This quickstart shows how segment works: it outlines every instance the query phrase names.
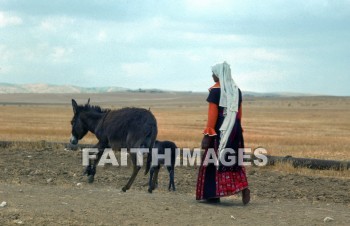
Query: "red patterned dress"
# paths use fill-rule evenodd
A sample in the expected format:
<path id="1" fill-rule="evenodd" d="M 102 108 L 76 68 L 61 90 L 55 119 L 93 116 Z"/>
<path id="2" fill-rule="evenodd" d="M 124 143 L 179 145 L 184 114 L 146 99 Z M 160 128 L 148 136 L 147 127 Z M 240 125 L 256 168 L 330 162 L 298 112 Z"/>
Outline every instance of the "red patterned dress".
<path id="1" fill-rule="evenodd" d="M 197 200 L 217 198 L 227 196 L 233 195 L 249 187 L 244 167 L 236 165 L 225 166 L 220 164 L 218 168 L 213 164 L 209 164 L 206 166 L 202 165 L 208 153 L 208 148 L 204 153 L 202 159 L 202 164 L 199 169 L 197 182 L 196 197 Z M 220 97 L 220 86 L 219 82 L 209 89 L 209 95 L 207 99 L 209 103 L 208 120 L 207 127 L 204 131 L 205 136 L 206 135 L 212 136 L 210 148 L 214 148 L 216 155 L 220 141 L 220 131 L 219 129 L 224 120 L 223 107 L 219 107 Z M 239 91 L 239 111 L 238 111 L 235 123 L 226 146 L 226 148 L 231 148 L 238 152 L 238 148 L 243 148 L 244 146 L 243 131 L 241 126 L 242 106 L 242 97 L 240 89 Z M 226 156 L 227 160 L 228 156 Z"/>

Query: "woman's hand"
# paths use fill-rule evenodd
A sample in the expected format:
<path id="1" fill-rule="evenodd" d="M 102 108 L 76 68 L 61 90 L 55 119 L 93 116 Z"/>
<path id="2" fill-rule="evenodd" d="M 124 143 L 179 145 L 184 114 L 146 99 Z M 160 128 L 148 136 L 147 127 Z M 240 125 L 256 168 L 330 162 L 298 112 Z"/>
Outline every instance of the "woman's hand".
<path id="1" fill-rule="evenodd" d="M 210 148 L 210 147 L 213 137 L 206 135 L 205 135 L 202 140 L 202 145 L 201 143 L 202 149 L 206 149 Z"/>

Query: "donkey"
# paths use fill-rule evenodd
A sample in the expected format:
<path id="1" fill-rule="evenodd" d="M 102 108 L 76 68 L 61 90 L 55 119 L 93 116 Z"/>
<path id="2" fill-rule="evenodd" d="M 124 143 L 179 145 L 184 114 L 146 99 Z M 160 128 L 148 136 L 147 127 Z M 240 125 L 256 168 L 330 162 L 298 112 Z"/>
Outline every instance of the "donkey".
<path id="1" fill-rule="evenodd" d="M 118 150 L 122 148 L 127 148 L 130 155 L 131 162 L 133 163 L 133 169 L 132 174 L 127 183 L 121 190 L 125 192 L 130 188 L 136 177 L 141 167 L 137 165 L 137 153 L 130 152 L 130 148 L 148 148 L 151 150 L 155 142 L 158 130 L 157 129 L 157 123 L 153 114 L 148 109 L 134 108 L 123 108 L 118 110 L 102 109 L 98 106 L 92 106 L 89 104 L 90 100 L 84 105 L 78 105 L 76 101 L 72 98 L 72 104 L 74 115 L 71 122 L 72 128 L 72 133 L 70 141 L 71 145 L 76 145 L 87 133 L 89 131 L 94 134 L 98 140 L 98 142 L 95 146 L 98 150 L 96 159 L 86 167 L 84 174 L 88 176 L 89 183 L 93 182 L 96 171 L 96 167 L 105 149 L 110 147 L 114 150 Z"/>
<path id="2" fill-rule="evenodd" d="M 177 147 L 175 143 L 170 141 L 160 141 L 156 140 L 155 143 L 154 148 L 158 150 L 158 154 L 164 155 L 166 151 L 166 150 L 170 150 L 170 165 L 166 167 L 168 171 L 169 175 L 169 184 L 168 189 L 170 192 L 171 188 L 174 192 L 176 190 L 175 185 L 174 178 L 176 157 L 176 151 Z M 157 163 L 157 165 L 151 165 L 152 163 L 152 155 L 148 155 L 146 169 L 146 171 L 145 175 L 150 169 L 149 185 L 148 192 L 151 193 L 156 187 L 158 183 L 158 173 L 161 165 L 164 165 L 165 163 L 164 159 L 159 159 Z"/>

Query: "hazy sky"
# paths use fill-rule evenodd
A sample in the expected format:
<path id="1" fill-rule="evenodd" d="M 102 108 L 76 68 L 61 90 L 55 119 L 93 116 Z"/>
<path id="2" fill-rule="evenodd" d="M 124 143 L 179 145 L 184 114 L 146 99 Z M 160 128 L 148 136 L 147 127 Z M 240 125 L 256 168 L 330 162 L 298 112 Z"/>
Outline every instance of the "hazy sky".
<path id="1" fill-rule="evenodd" d="M 261 92 L 272 92 L 281 91 L 341 95 L 350 95 L 350 0 L 296 0 L 292 1 L 278 0 L 251 1 L 247 0 L 183 0 L 161 1 L 152 0 L 128 1 L 96 0 L 92 1 L 74 0 L 37 1 L 33 0 L 0 0 L 0 82 L 13 83 L 35 83 L 68 84 L 83 86 L 117 86 L 129 88 L 158 88 L 162 89 L 204 91 L 212 84 L 211 73 L 211 65 L 226 60 L 231 66 L 233 77 L 242 90 Z"/>

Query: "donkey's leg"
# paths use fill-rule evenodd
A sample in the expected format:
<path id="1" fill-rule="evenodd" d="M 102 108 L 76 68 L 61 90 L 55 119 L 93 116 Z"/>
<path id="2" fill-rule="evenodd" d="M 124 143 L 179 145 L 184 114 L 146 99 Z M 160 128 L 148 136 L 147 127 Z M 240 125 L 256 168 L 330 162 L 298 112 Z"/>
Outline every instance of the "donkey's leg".
<path id="1" fill-rule="evenodd" d="M 175 171 L 175 167 L 174 166 L 170 167 L 173 169 L 171 169 L 170 178 L 172 186 L 172 190 L 175 191 L 176 190 L 175 185 L 174 179 Z"/>
<path id="2" fill-rule="evenodd" d="M 172 182 L 171 174 L 172 172 L 171 166 L 168 166 L 166 167 L 169 175 L 169 181 L 168 190 L 170 191 L 171 190 Z"/>
<path id="3" fill-rule="evenodd" d="M 91 160 L 89 160 L 89 163 L 85 168 L 83 172 L 83 176 L 87 175 L 88 177 L 91 173 L 92 175 L 92 171 L 91 168 L 93 164 Z"/>
<path id="4" fill-rule="evenodd" d="M 135 153 L 130 153 L 130 156 L 132 161 L 133 167 L 133 171 L 131 176 L 128 182 L 122 189 L 123 192 L 125 192 L 130 188 L 134 181 L 138 173 L 141 168 L 141 167 L 137 165 L 137 154 Z"/>
<path id="5" fill-rule="evenodd" d="M 153 190 L 158 188 L 158 177 L 157 177 L 155 182 L 154 185 Z M 158 173 L 161 167 L 160 163 L 156 168 L 158 169 Z"/>
<path id="6" fill-rule="evenodd" d="M 175 190 L 174 175 L 174 166 L 168 166 L 167 169 L 169 173 L 169 184 L 168 189 L 170 192 L 171 188 L 174 192 Z"/>
<path id="7" fill-rule="evenodd" d="M 152 184 L 152 180 L 154 172 L 154 167 L 151 167 L 150 172 L 149 181 L 149 185 L 148 192 L 151 193 L 152 193 L 152 188 L 151 190 Z"/>
<path id="8" fill-rule="evenodd" d="M 153 190 L 157 187 L 158 181 L 158 174 L 160 169 L 160 165 L 156 166 L 158 167 L 154 167 L 154 175 L 152 179 L 151 190 Z"/>
<path id="9" fill-rule="evenodd" d="M 86 168 L 88 179 L 88 183 L 93 183 L 94 181 L 94 176 L 96 173 L 96 167 L 103 154 L 104 150 L 104 148 L 98 148 L 98 152 L 96 156 L 96 159 L 92 161 L 91 160 L 89 166 L 87 166 L 87 170 Z M 94 163 L 91 163 L 92 162 Z"/>

